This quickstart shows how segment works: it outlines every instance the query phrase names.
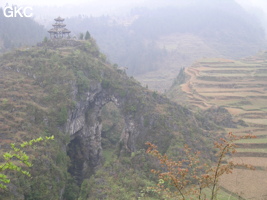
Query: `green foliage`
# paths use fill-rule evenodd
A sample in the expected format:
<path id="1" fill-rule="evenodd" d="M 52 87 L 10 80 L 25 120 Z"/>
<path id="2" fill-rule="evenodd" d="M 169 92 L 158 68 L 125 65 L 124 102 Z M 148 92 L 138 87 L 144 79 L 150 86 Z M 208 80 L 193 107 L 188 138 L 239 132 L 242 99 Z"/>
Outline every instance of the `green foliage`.
<path id="1" fill-rule="evenodd" d="M 54 140 L 54 136 L 50 136 L 52 137 L 48 137 L 42 138 L 44 137 L 38 137 L 40 138 L 29 140 L 31 141 L 26 141 L 21 144 L 17 146 L 13 143 L 10 145 L 12 150 L 12 151 L 4 153 L 3 155 L 4 159 L 4 163 L 0 165 L 0 183 L 0 188 L 5 189 L 7 188 L 6 184 L 10 183 L 10 179 L 4 174 L 7 171 L 16 171 L 28 176 L 31 176 L 29 172 L 29 171 L 23 169 L 20 165 L 23 164 L 27 167 L 31 167 L 33 165 L 32 164 L 29 159 L 29 156 L 22 150 L 26 148 L 26 147 L 30 147 L 34 145 L 43 141 L 52 140 Z"/>
<path id="2" fill-rule="evenodd" d="M 8 103 L 8 99 L 4 99 L 6 98 L 2 99 L 2 102 L 4 105 Z"/>
<path id="3" fill-rule="evenodd" d="M 145 152 L 145 150 L 141 150 L 134 153 L 130 156 L 124 156 L 122 155 L 118 158 L 116 155 L 112 154 L 111 149 L 107 149 L 105 153 L 105 157 L 109 155 L 109 159 L 105 159 L 105 162 L 102 168 L 98 169 L 94 175 L 89 178 L 91 179 L 85 179 L 81 187 L 80 193 L 79 200 L 104 199 L 109 199 L 113 200 L 122 199 L 120 200 L 129 199 L 137 199 L 143 197 L 143 189 L 150 186 L 154 186 L 153 179 L 155 178 L 149 173 L 154 163 Z M 156 199 L 154 195 L 155 194 L 151 194 L 151 199 Z M 144 197 L 148 199 L 148 197 Z"/>
<path id="4" fill-rule="evenodd" d="M 0 81 L 0 92 L 2 95 L 0 99 L 0 120 L 1 146 L 5 146 L 7 142 L 26 140 L 36 137 L 36 133 L 43 133 L 43 137 L 47 136 L 47 133 L 52 133 L 58 140 L 46 149 L 41 149 L 33 144 L 34 149 L 27 151 L 33 166 L 29 170 L 25 170 L 27 166 L 19 161 L 16 157 L 11 158 L 15 165 L 22 168 L 17 168 L 13 165 L 7 164 L 4 166 L 11 169 L 10 174 L 2 173 L 1 178 L 3 185 L 8 185 L 12 190 L 14 184 L 16 187 L 16 191 L 0 193 L 0 199 L 4 199 L 4 195 L 8 199 L 18 199 L 23 195 L 27 200 L 48 199 L 59 199 L 61 194 L 60 191 L 66 187 L 72 192 L 64 195 L 70 199 L 77 195 L 77 186 L 69 180 L 68 169 L 70 160 L 63 148 L 71 141 L 67 133 L 61 133 L 58 128 L 65 123 L 67 119 L 69 109 L 74 108 L 77 102 L 71 96 L 73 87 L 78 87 L 77 99 L 82 98 L 86 91 L 90 91 L 90 86 L 94 87 L 101 79 L 104 64 L 95 55 L 100 54 L 93 39 L 85 41 L 79 41 L 78 46 L 72 47 L 64 44 L 65 41 L 52 43 L 49 40 L 46 45 L 42 47 L 12 51 L 5 54 L 5 56 L 0 55 L 0 62 L 1 74 L 6 77 Z M 11 172 L 17 170 L 23 170 L 28 171 L 31 175 L 31 179 L 27 179 L 27 174 Z M 8 71 L 4 69 L 7 66 L 11 68 Z M 12 185 L 7 183 L 10 178 Z M 8 159 L 9 154 L 5 154 Z"/>
<path id="5" fill-rule="evenodd" d="M 101 83 L 101 85 L 104 89 L 108 89 L 110 86 L 110 82 L 108 80 L 104 79 L 103 79 Z"/>
<path id="6" fill-rule="evenodd" d="M 85 40 L 89 40 L 91 37 L 89 32 L 87 30 L 84 38 Z"/>
<path id="7" fill-rule="evenodd" d="M 82 40 L 84 39 L 84 34 L 82 33 L 79 34 L 79 39 Z"/>
<path id="8" fill-rule="evenodd" d="M 120 90 L 120 94 L 119 92 L 120 97 L 125 97 L 127 95 L 127 91 L 125 90 Z"/>
<path id="9" fill-rule="evenodd" d="M 61 108 L 60 109 L 57 116 L 57 121 L 59 125 L 63 125 L 67 120 L 68 116 L 68 111 L 66 106 L 64 106 Z"/>
<path id="10" fill-rule="evenodd" d="M 90 80 L 86 77 L 83 71 L 79 70 L 78 72 L 77 70 L 77 80 L 78 92 L 81 93 L 89 89 Z"/>
<path id="11" fill-rule="evenodd" d="M 85 179 L 82 184 L 81 187 L 79 196 L 78 200 L 87 200 L 88 196 L 89 198 L 90 190 L 90 185 L 91 185 L 95 182 L 94 177 L 89 178 L 91 179 Z"/>
<path id="12" fill-rule="evenodd" d="M 137 110 L 137 106 L 135 105 L 126 105 L 125 108 L 125 112 L 136 112 Z"/>
<path id="13" fill-rule="evenodd" d="M 155 90 L 152 95 L 155 99 L 156 98 L 158 97 L 158 94 Z"/>
<path id="14" fill-rule="evenodd" d="M 34 153 L 35 156 L 32 162 L 33 166 L 30 172 L 31 174 L 31 179 L 26 179 L 22 177 L 23 183 L 20 184 L 20 190 L 19 192 L 23 194 L 27 200 L 35 200 L 56 199 L 60 199 L 61 193 L 62 188 L 64 188 L 67 182 L 68 175 L 67 171 L 68 162 L 62 162 L 56 163 L 54 160 L 58 157 L 57 153 L 63 149 L 59 144 L 60 138 L 57 137 L 57 141 L 54 142 L 49 145 L 49 148 L 36 149 Z M 66 160 L 66 154 L 64 158 L 61 160 Z"/>
<path id="15" fill-rule="evenodd" d="M 71 177 L 69 177 L 67 181 L 66 188 L 65 186 L 65 191 L 63 197 L 66 200 L 77 200 L 78 196 L 79 196 L 79 192 L 80 188 L 79 187 L 75 182 L 75 180 Z"/>
<path id="16" fill-rule="evenodd" d="M 129 152 L 124 153 L 125 142 L 120 137 L 125 121 L 125 117 L 129 117 L 137 123 L 135 127 L 143 131 L 135 139 L 134 143 L 136 150 L 144 148 L 144 141 L 160 141 L 159 149 L 164 152 L 168 151 L 173 140 L 173 127 L 180 136 L 180 131 L 189 138 L 180 137 L 185 141 L 199 138 L 201 134 L 195 122 L 191 123 L 193 116 L 189 111 L 173 104 L 157 93 L 154 99 L 152 92 L 145 90 L 134 80 L 122 73 L 118 73 L 116 69 L 103 61 L 93 38 L 87 41 L 76 41 L 78 46 L 66 46 L 63 41 L 57 45 L 49 41 L 45 48 L 33 48 L 29 50 L 20 50 L 8 53 L 4 56 L 0 56 L 0 66 L 3 73 L 4 81 L 0 81 L 0 91 L 2 95 L 0 101 L 0 123 L 4 120 L 5 124 L 0 124 L 1 131 L 10 137 L 17 139 L 33 137 L 37 132 L 53 133 L 58 140 L 42 152 L 35 151 L 33 164 L 39 167 L 31 169 L 32 178 L 29 180 L 22 175 L 14 185 L 19 185 L 17 193 L 24 196 L 28 200 L 59 199 L 63 188 L 67 188 L 64 198 L 73 199 L 77 198 L 77 187 L 70 179 L 68 174 L 69 160 L 64 148 L 69 144 L 70 140 L 67 133 L 63 133 L 58 130 L 66 121 L 69 110 L 79 104 L 80 100 L 87 102 L 88 92 L 92 94 L 99 89 L 101 83 L 103 95 L 114 95 L 120 105 L 117 108 L 121 114 L 111 111 L 110 116 L 113 120 L 103 124 L 102 143 L 104 158 L 103 168 L 88 182 L 82 184 L 81 195 L 83 190 L 84 198 L 99 199 L 110 197 L 110 199 L 136 199 L 139 195 L 140 189 L 151 183 L 152 175 L 148 173 L 151 166 L 146 156 L 137 152 L 133 153 L 131 157 Z M 94 108 L 90 109 L 86 114 L 89 120 Z M 194 135 L 191 131 L 197 131 L 199 135 Z M 103 110 L 102 117 L 106 116 Z M 78 93 L 75 92 L 78 86 Z M 116 119 L 121 117 L 121 121 Z M 117 129 L 112 129 L 114 125 Z"/>
<path id="17" fill-rule="evenodd" d="M 48 42 L 48 38 L 46 37 L 44 37 L 43 42 L 43 43 L 47 43 Z"/>

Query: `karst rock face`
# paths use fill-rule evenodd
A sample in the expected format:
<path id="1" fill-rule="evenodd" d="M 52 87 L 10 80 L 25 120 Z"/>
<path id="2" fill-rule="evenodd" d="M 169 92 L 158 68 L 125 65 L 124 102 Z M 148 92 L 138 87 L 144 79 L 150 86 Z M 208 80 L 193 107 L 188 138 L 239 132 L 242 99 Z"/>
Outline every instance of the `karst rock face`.
<path id="1" fill-rule="evenodd" d="M 102 147 L 101 146 L 101 139 L 102 125 L 101 112 L 103 107 L 108 103 L 113 102 L 122 113 L 124 120 L 124 128 L 121 134 L 121 141 L 123 145 L 123 151 L 132 152 L 136 150 L 136 139 L 141 131 L 140 130 L 142 122 L 141 118 L 131 113 L 123 112 L 124 102 L 127 102 L 127 96 L 123 98 L 114 95 L 113 93 L 102 88 L 100 84 L 96 84 L 95 87 L 86 93 L 86 97 L 83 101 L 78 101 L 79 98 L 77 92 L 77 88 L 74 87 L 73 98 L 75 100 L 76 104 L 75 108 L 69 111 L 68 118 L 65 128 L 65 133 L 70 134 L 71 142 L 68 148 L 75 152 L 68 152 L 72 160 L 72 173 L 79 176 L 80 181 L 89 174 L 90 175 L 100 163 Z"/>
<path id="2" fill-rule="evenodd" d="M 35 128 L 44 128 L 49 130 L 50 134 L 55 134 L 58 130 L 65 135 L 70 135 L 70 143 L 60 149 L 66 151 L 71 160 L 71 166 L 69 170 L 78 180 L 80 184 L 84 178 L 90 176 L 100 164 L 102 147 L 101 146 L 101 136 L 102 126 L 101 113 L 102 109 L 107 103 L 112 102 L 116 105 L 124 120 L 124 128 L 121 134 L 121 152 L 134 152 L 137 148 L 136 143 L 136 139 L 141 132 L 142 122 L 142 117 L 143 99 L 150 96 L 150 92 L 146 91 L 142 91 L 142 87 L 133 79 L 128 77 L 125 72 L 107 63 L 103 55 L 99 52 L 93 39 L 89 41 L 84 42 L 73 40 L 54 40 L 39 44 L 35 47 L 15 50 L 3 56 L 0 63 L 3 80 L 7 79 L 13 81 L 15 85 L 10 87 L 10 94 L 6 93 L 3 97 L 8 100 L 8 98 L 14 99 L 14 105 L 18 107 L 25 104 L 25 109 L 30 103 L 31 109 L 22 110 L 29 118 L 24 119 L 25 122 L 35 126 Z M 19 92 L 17 97 L 13 95 L 12 90 L 19 90 L 24 87 L 26 99 L 21 98 Z M 29 90 L 22 84 L 28 84 Z M 12 107 L 6 111 L 16 110 Z M 146 128 L 144 128 L 142 133 L 146 133 Z M 63 115 L 66 110 L 66 117 Z"/>
<path id="3" fill-rule="evenodd" d="M 1 99 L 0 110 L 1 118 L 6 123 L 0 130 L 2 141 L 8 140 L 12 137 L 17 138 L 30 137 L 34 138 L 43 134 L 55 135 L 56 143 L 49 151 L 48 156 L 40 159 L 40 163 L 49 164 L 50 168 L 38 168 L 41 174 L 46 173 L 49 187 L 55 179 L 62 184 L 53 184 L 55 196 L 51 199 L 61 199 L 67 181 L 65 175 L 68 171 L 79 185 L 101 167 L 102 155 L 102 111 L 106 104 L 112 102 L 120 114 L 120 138 L 112 148 L 116 148 L 114 155 L 119 156 L 130 156 L 132 152 L 148 148 L 145 144 L 148 141 L 156 144 L 162 153 L 166 153 L 171 145 L 181 145 L 185 143 L 206 150 L 205 141 L 200 138 L 204 136 L 209 138 L 216 127 L 213 122 L 206 120 L 202 115 L 196 116 L 190 110 L 171 101 L 166 97 L 141 86 L 141 84 L 131 77 L 128 77 L 124 71 L 106 61 L 105 56 L 99 52 L 94 40 L 90 39 L 89 41 L 64 40 L 47 41 L 35 47 L 16 50 L 0 56 L 1 79 L 0 84 Z M 15 121 L 9 121 L 10 115 L 17 117 Z M 32 191 L 38 191 L 37 186 Z M 52 166 L 57 169 L 52 171 Z M 54 174 L 50 174 L 51 170 Z"/>

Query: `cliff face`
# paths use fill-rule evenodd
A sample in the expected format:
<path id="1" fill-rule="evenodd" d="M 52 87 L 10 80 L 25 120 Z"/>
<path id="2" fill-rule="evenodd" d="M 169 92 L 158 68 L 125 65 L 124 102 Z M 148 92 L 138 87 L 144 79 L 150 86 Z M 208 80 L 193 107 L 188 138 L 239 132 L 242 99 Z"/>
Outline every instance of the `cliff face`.
<path id="1" fill-rule="evenodd" d="M 70 110 L 68 114 L 68 119 L 65 126 L 65 132 L 70 134 L 71 141 L 68 145 L 69 155 L 72 161 L 72 166 L 69 171 L 78 178 L 80 184 L 83 179 L 89 176 L 94 172 L 96 167 L 100 165 L 101 154 L 102 150 L 101 142 L 102 124 L 101 113 L 104 106 L 112 101 L 117 106 L 123 115 L 124 123 L 124 128 L 121 134 L 121 141 L 124 145 L 124 150 L 131 152 L 136 150 L 136 139 L 140 132 L 138 125 L 139 121 L 134 118 L 133 113 L 124 112 L 125 103 L 128 97 L 126 96 L 122 98 L 113 94 L 112 91 L 108 91 L 101 86 L 101 83 L 91 87 L 86 93 L 83 100 L 79 100 L 78 88 L 74 88 L 74 94 L 73 98 L 76 103 L 75 108 Z M 76 155 L 82 155 L 79 157 Z M 70 153 L 71 151 L 75 152 Z"/>
<path id="2" fill-rule="evenodd" d="M 110 101 L 116 106 L 123 119 L 123 128 L 120 139 L 117 145 L 118 149 L 117 156 L 129 155 L 133 152 L 146 148 L 144 142 L 149 141 L 158 145 L 161 152 L 171 151 L 170 146 L 181 147 L 184 143 L 191 144 L 197 143 L 196 148 L 207 151 L 206 140 L 213 138 L 212 132 L 214 127 L 212 122 L 203 123 L 203 119 L 196 118 L 192 112 L 181 106 L 156 93 L 144 88 L 135 80 L 126 76 L 125 72 L 107 63 L 104 56 L 97 49 L 93 39 L 85 42 L 71 41 L 56 41 L 44 43 L 30 49 L 20 49 L 1 56 L 0 61 L 1 74 L 0 89 L 0 118 L 1 146 L 10 141 L 19 141 L 37 137 L 37 135 L 55 135 L 56 141 L 51 147 L 44 152 L 45 156 L 41 156 L 34 162 L 41 167 L 32 169 L 36 182 L 29 181 L 15 192 L 34 199 L 38 192 L 45 194 L 43 199 L 63 199 L 67 190 L 74 190 L 73 182 L 81 185 L 84 179 L 89 178 L 97 169 L 101 168 L 102 152 L 101 136 L 102 130 L 102 110 Z M 43 185 L 38 185 L 39 181 Z M 203 139 L 204 134 L 207 138 Z M 70 177 L 67 172 L 71 173 Z"/>
<path id="3" fill-rule="evenodd" d="M 108 87 L 108 88 L 97 82 L 95 85 L 90 87 L 90 90 L 85 93 L 81 101 L 80 96 L 78 93 L 78 88 L 74 87 L 73 94 L 73 99 L 76 105 L 75 107 L 68 112 L 68 119 L 64 128 L 66 133 L 70 134 L 71 141 L 68 145 L 68 153 L 72 161 L 72 165 L 69 171 L 76 177 L 80 184 L 83 179 L 91 175 L 100 164 L 102 148 L 101 144 L 102 122 L 101 115 L 103 107 L 107 104 L 111 102 L 115 104 L 119 110 L 123 118 L 124 123 L 124 127 L 121 133 L 121 143 L 123 148 L 119 149 L 123 152 L 133 152 L 141 148 L 146 141 L 145 139 L 148 135 L 148 131 L 157 127 L 158 116 L 159 114 L 154 113 L 153 109 L 153 105 L 142 103 L 142 99 L 150 98 L 150 92 L 146 91 L 145 92 L 139 91 L 126 91 L 130 88 L 124 88 L 120 91 L 116 93 L 116 88 Z M 141 92 L 143 96 L 141 100 L 136 97 L 140 96 L 139 92 Z M 167 99 L 162 99 L 165 103 L 169 103 Z M 126 75 L 121 75 L 126 79 L 128 79 Z M 146 118 L 146 128 L 144 122 Z M 162 128 L 157 131 L 163 131 Z M 137 89 L 140 89 L 139 84 Z M 121 95 L 122 94 L 125 90 L 125 94 Z"/>

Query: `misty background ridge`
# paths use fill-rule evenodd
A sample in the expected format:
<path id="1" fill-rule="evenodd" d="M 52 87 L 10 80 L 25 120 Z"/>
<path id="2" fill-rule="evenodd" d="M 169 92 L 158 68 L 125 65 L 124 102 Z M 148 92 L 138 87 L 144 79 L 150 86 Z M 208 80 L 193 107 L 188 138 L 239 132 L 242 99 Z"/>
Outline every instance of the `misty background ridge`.
<path id="1" fill-rule="evenodd" d="M 26 45 L 33 45 L 43 40 L 44 36 L 49 37 L 47 30 L 52 29 L 53 19 L 59 16 L 66 17 L 65 23 L 67 28 L 71 31 L 71 35 L 78 38 L 80 33 L 90 32 L 91 36 L 95 39 L 101 51 L 107 55 L 109 61 L 128 68 L 127 73 L 134 76 L 145 85 L 161 91 L 170 87 L 172 81 L 178 73 L 181 68 L 188 66 L 198 59 L 205 57 L 220 57 L 236 59 L 252 55 L 266 48 L 266 39 L 263 18 L 259 18 L 259 15 L 253 14 L 233 0 L 221 1 L 206 1 L 178 1 L 174 4 L 154 4 L 150 7 L 132 7 L 131 9 L 125 5 L 125 9 L 121 9 L 121 15 L 104 15 L 97 17 L 90 16 L 90 12 L 71 17 L 71 12 L 70 5 L 59 7 L 51 7 L 47 13 L 48 7 L 36 7 L 35 12 L 39 13 L 39 16 L 35 16 L 35 20 L 26 18 L 4 18 L 2 10 L 0 13 L 0 50 L 3 51 L 9 49 Z M 72 13 L 82 5 L 85 10 L 90 4 L 77 4 L 73 6 Z M 163 81 L 162 88 L 158 88 L 155 79 Z M 127 6 L 135 6 L 133 3 Z"/>

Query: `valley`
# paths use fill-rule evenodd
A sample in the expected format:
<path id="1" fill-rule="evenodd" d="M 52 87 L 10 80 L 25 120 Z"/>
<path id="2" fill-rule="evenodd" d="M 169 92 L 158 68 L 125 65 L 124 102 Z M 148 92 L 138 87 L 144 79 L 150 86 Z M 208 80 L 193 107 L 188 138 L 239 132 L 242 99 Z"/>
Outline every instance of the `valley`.
<path id="1" fill-rule="evenodd" d="M 255 56 L 240 60 L 218 59 L 203 59 L 197 62 L 190 67 L 181 70 L 177 79 L 177 83 L 173 85 L 168 95 L 172 99 L 197 111 L 198 109 L 205 110 L 214 107 L 221 106 L 228 110 L 233 116 L 235 121 L 246 126 L 239 126 L 231 128 L 227 128 L 227 132 L 232 132 L 237 135 L 251 134 L 257 136 L 255 139 L 241 140 L 237 142 L 238 147 L 237 152 L 231 160 L 240 163 L 250 164 L 256 167 L 254 171 L 243 169 L 235 169 L 233 174 L 225 175 L 221 180 L 221 186 L 228 191 L 232 192 L 246 199 L 265 199 L 267 195 L 266 189 L 267 183 L 266 181 L 267 177 L 266 173 L 267 161 L 267 55 L 265 51 Z"/>

